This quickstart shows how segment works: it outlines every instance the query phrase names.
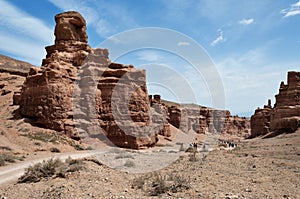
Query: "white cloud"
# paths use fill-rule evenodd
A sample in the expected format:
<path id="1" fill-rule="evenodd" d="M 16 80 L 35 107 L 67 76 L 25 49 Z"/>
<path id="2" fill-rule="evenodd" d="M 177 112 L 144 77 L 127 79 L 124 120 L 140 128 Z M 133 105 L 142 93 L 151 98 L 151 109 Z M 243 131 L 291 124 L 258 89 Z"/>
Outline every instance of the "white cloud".
<path id="1" fill-rule="evenodd" d="M 96 31 L 98 35 L 104 38 L 108 37 L 124 29 L 132 28 L 137 26 L 134 20 L 130 15 L 130 12 L 120 5 L 105 1 L 92 1 L 86 0 L 88 1 L 64 0 L 65 1 L 57 0 L 48 0 L 53 4 L 59 8 L 65 11 L 73 10 L 81 13 L 86 20 L 88 25 L 92 26 Z"/>
<path id="2" fill-rule="evenodd" d="M 285 15 L 283 16 L 284 18 L 294 16 L 300 14 L 300 0 L 297 3 L 291 4 L 289 8 L 284 9 L 280 11 L 280 13 Z"/>
<path id="3" fill-rule="evenodd" d="M 216 63 L 223 80 L 226 94 L 227 107 L 234 114 L 245 112 L 253 112 L 258 107 L 262 107 L 266 103 L 269 98 L 272 99 L 272 103 L 276 102 L 273 95 L 277 94 L 280 82 L 286 79 L 287 71 L 296 69 L 292 67 L 299 66 L 299 63 L 280 63 L 276 62 L 274 63 L 270 62 L 267 55 L 268 51 L 268 48 L 262 47 L 261 48 L 253 49 L 239 56 L 233 57 L 229 57 Z"/>
<path id="4" fill-rule="evenodd" d="M 89 6 L 85 4 L 86 3 L 82 1 L 70 0 L 63 1 L 57 0 L 49 0 L 50 2 L 59 8 L 65 11 L 68 11 L 73 10 L 81 13 L 85 19 L 87 23 L 88 26 L 91 25 L 101 37 L 106 37 L 112 33 L 113 29 L 108 21 L 104 20 L 100 15 L 95 8 L 89 5 Z"/>
<path id="5" fill-rule="evenodd" d="M 57 0 L 49 0 L 49 2 L 50 2 L 62 10 L 66 11 L 70 11 L 72 10 L 80 12 L 83 15 L 87 22 L 87 24 L 93 23 L 97 22 L 99 17 L 98 16 L 99 14 L 93 8 L 86 6 L 85 5 L 83 1 L 67 0 L 63 1 Z"/>
<path id="6" fill-rule="evenodd" d="M 237 22 L 240 24 L 245 25 L 249 25 L 253 23 L 254 23 L 254 19 L 252 18 L 248 19 L 243 19 Z"/>
<path id="7" fill-rule="evenodd" d="M 44 22 L 39 19 L 32 16 L 19 9 L 11 4 L 4 0 L 1 0 L 0 3 L 1 10 L 0 11 L 0 22 L 1 26 L 4 26 L 6 31 L 12 30 L 17 31 L 23 35 L 29 36 L 30 37 L 36 40 L 42 41 L 49 44 L 53 43 L 54 39 L 53 33 L 53 29 L 48 27 Z"/>
<path id="8" fill-rule="evenodd" d="M 17 37 L 13 35 L 9 34 L 0 33 L 0 41 L 1 45 L 0 46 L 0 50 L 16 55 L 15 58 L 18 59 L 22 59 L 22 61 L 26 61 L 37 66 L 39 66 L 41 63 L 42 58 L 45 57 L 45 53 L 44 46 L 35 42 L 25 40 L 27 39 Z"/>
<path id="9" fill-rule="evenodd" d="M 68 0 L 63 1 L 57 0 L 50 0 L 50 2 L 56 6 L 64 11 L 68 11 L 73 10 L 79 12 L 85 19 L 88 26 L 92 26 L 101 37 L 106 37 L 112 34 L 113 30 L 113 28 L 111 24 L 106 20 L 100 16 L 100 14 L 96 11 L 95 6 L 91 7 L 90 5 L 86 5 L 84 1 Z"/>
<path id="10" fill-rule="evenodd" d="M 147 73 L 147 85 L 150 93 L 155 94 L 159 91 L 163 99 L 174 101 L 182 103 L 197 103 L 197 95 L 199 94 L 203 95 L 204 91 L 199 89 L 201 81 L 203 80 L 196 74 L 200 74 L 194 71 L 189 74 L 179 72 L 179 71 L 174 68 L 174 64 L 166 63 L 161 63 L 157 64 L 153 64 L 143 65 L 142 68 L 146 69 Z M 190 71 L 190 67 L 186 65 L 181 65 L 186 71 Z M 191 79 L 197 80 L 195 86 L 190 83 L 194 83 Z M 201 97 L 203 103 L 203 99 L 205 98 Z M 189 76 L 193 74 L 193 77 Z"/>
<path id="11" fill-rule="evenodd" d="M 189 46 L 191 44 L 188 42 L 180 41 L 182 42 L 178 42 L 177 45 L 178 46 Z"/>
<path id="12" fill-rule="evenodd" d="M 224 38 L 223 33 L 224 32 L 220 29 L 217 31 L 219 32 L 219 36 L 213 41 L 211 42 L 211 46 L 213 46 L 213 47 L 220 43 L 221 42 L 225 42 L 226 40 L 226 38 Z"/>
<path id="13" fill-rule="evenodd" d="M 1 0 L 0 3 L 1 10 L 0 11 L 0 50 L 4 52 L 8 53 L 14 57 L 14 58 L 23 60 L 35 65 L 40 65 L 42 60 L 45 56 L 45 51 L 44 49 L 45 45 L 51 45 L 54 41 L 53 28 L 50 27 L 41 20 L 27 13 L 10 3 L 4 0 Z"/>

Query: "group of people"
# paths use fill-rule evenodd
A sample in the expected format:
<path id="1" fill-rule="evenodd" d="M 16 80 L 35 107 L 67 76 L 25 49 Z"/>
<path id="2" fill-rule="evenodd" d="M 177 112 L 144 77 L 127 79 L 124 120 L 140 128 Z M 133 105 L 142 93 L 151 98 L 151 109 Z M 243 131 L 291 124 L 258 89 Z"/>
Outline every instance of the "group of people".
<path id="1" fill-rule="evenodd" d="M 224 145 L 229 148 L 236 148 L 237 146 L 237 144 L 232 140 L 225 140 L 219 139 L 219 141 L 224 147 Z M 197 152 L 198 145 L 199 144 L 195 142 L 191 142 L 193 143 L 190 143 L 190 148 L 193 148 L 195 152 L 196 150 Z M 206 148 L 207 148 L 205 143 L 203 143 L 202 148 L 202 150 L 206 150 Z"/>
<path id="2" fill-rule="evenodd" d="M 227 147 L 232 148 L 238 147 L 237 146 L 237 144 L 233 142 L 235 141 L 231 140 L 227 141 L 229 140 L 219 140 L 223 145 L 224 143 Z"/>

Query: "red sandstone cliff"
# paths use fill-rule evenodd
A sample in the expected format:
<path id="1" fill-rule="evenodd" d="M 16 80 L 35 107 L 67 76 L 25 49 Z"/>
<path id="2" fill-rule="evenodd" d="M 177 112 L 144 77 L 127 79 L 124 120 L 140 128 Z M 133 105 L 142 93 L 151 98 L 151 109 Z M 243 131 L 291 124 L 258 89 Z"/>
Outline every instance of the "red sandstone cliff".
<path id="1" fill-rule="evenodd" d="M 244 117 L 232 116 L 228 110 L 217 110 L 192 104 L 185 104 L 181 105 L 172 103 L 165 101 L 166 106 L 169 114 L 169 123 L 185 132 L 192 130 L 198 133 L 202 133 L 204 134 L 208 132 L 213 133 L 223 133 L 240 136 L 241 137 L 248 137 L 249 135 L 250 124 L 248 119 Z"/>
<path id="2" fill-rule="evenodd" d="M 275 94 L 276 102 L 272 109 L 270 101 L 263 109 L 257 108 L 254 114 L 251 118 L 251 137 L 254 137 L 267 134 L 271 132 L 282 131 L 293 132 L 297 130 L 300 126 L 300 72 L 290 71 L 288 73 L 287 82 L 286 86 L 282 81 L 280 85 L 279 92 L 276 96 Z"/>
<path id="3" fill-rule="evenodd" d="M 42 68 L 31 68 L 20 93 L 16 93 L 14 97 L 14 103 L 20 105 L 19 111 L 22 116 L 29 118 L 36 124 L 48 128 L 60 131 L 64 131 L 67 135 L 75 139 L 79 139 L 83 136 L 87 136 L 90 127 L 96 125 L 100 125 L 105 135 L 112 143 L 118 146 L 132 148 L 137 148 L 154 145 L 157 141 L 157 125 L 151 121 L 150 114 L 150 104 L 146 84 L 146 77 L 145 70 L 136 69 L 132 66 L 127 66 L 111 62 L 108 57 L 108 49 L 92 49 L 88 44 L 88 38 L 86 34 L 86 23 L 83 17 L 77 12 L 66 12 L 55 16 L 56 25 L 55 30 L 55 44 L 51 46 L 46 47 L 47 55 L 42 64 Z"/>

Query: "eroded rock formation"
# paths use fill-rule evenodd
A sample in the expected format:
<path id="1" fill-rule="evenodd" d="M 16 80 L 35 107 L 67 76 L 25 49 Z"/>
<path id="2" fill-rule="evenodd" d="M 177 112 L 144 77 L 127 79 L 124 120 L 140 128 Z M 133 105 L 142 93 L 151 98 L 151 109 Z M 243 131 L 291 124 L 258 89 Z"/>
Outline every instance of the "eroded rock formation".
<path id="1" fill-rule="evenodd" d="M 254 115 L 251 116 L 251 120 L 250 124 L 251 130 L 251 137 L 256 137 L 262 135 L 268 134 L 270 131 L 270 114 L 272 109 L 271 105 L 271 101 L 269 99 L 268 103 L 269 101 L 268 105 L 265 105 L 264 108 L 260 108 L 258 107 L 255 111 Z"/>
<path id="2" fill-rule="evenodd" d="M 264 135 L 270 132 L 283 131 L 292 132 L 297 130 L 300 126 L 300 72 L 292 71 L 288 72 L 287 83 L 281 82 L 279 92 L 275 97 L 276 101 L 272 109 L 270 99 L 267 106 L 266 104 L 263 109 L 258 108 L 255 112 L 251 119 L 251 137 L 255 137 L 260 135 Z"/>
<path id="3" fill-rule="evenodd" d="M 168 137 L 172 136 L 171 135 L 169 120 L 170 119 L 169 116 L 168 110 L 164 103 L 162 102 L 161 97 L 160 95 L 154 95 L 152 99 L 152 95 L 149 95 L 149 100 L 151 108 L 151 119 L 153 126 L 153 127 L 158 134 Z"/>
<path id="4" fill-rule="evenodd" d="M 19 106 L 19 113 L 30 120 L 34 124 L 47 128 L 63 132 L 74 139 L 81 139 L 89 136 L 98 139 L 107 138 L 117 146 L 136 149 L 153 146 L 158 140 L 158 134 L 167 137 L 171 136 L 170 124 L 186 132 L 193 130 L 198 133 L 215 132 L 244 135 L 248 127 L 247 118 L 232 117 L 229 111 L 221 111 L 199 106 L 169 106 L 164 103 L 159 95 L 149 96 L 146 85 L 146 71 L 118 63 L 112 63 L 108 57 L 109 53 L 107 49 L 94 49 L 89 46 L 86 31 L 86 23 L 83 17 L 77 12 L 65 12 L 55 16 L 56 25 L 55 30 L 55 41 L 54 45 L 46 47 L 47 54 L 40 68 L 35 67 L 31 68 L 20 92 L 14 94 L 14 104 Z"/>
<path id="5" fill-rule="evenodd" d="M 33 123 L 52 129 L 59 131 L 63 131 L 69 136 L 73 138 L 78 139 L 86 135 L 93 125 L 100 125 L 105 135 L 113 143 L 118 146 L 130 148 L 140 148 L 146 146 L 153 146 L 157 141 L 157 132 L 155 132 L 160 121 L 152 122 L 150 115 L 150 104 L 146 84 L 146 77 L 145 70 L 136 69 L 132 66 L 127 66 L 111 62 L 108 57 L 108 49 L 92 49 L 88 44 L 88 38 L 86 34 L 86 23 L 83 17 L 77 12 L 66 12 L 55 16 L 56 25 L 55 30 L 55 44 L 51 46 L 46 47 L 47 55 L 42 64 L 42 68 L 31 68 L 20 93 L 16 93 L 14 99 L 14 103 L 20 105 L 19 111 L 21 115 L 31 119 Z"/>
<path id="6" fill-rule="evenodd" d="M 279 130 L 296 131 L 300 125 L 300 72 L 290 71 L 288 73 L 287 82 L 286 86 L 283 82 L 281 82 L 279 92 L 275 97 L 276 98 L 276 102 L 272 111 L 271 110 L 270 125 L 270 130 L 273 131 Z"/>
<path id="7" fill-rule="evenodd" d="M 73 12 L 67 12 L 55 16 L 56 25 L 55 30 L 55 35 L 56 37 L 54 45 L 46 47 L 47 54 L 40 68 L 32 67 L 24 83 L 20 94 L 15 94 L 14 99 L 14 103 L 20 105 L 20 114 L 25 117 L 30 118 L 36 124 L 48 128 L 60 131 L 65 131 L 68 136 L 79 139 L 79 135 L 72 129 L 72 116 L 73 118 L 72 107 L 73 83 L 75 81 L 79 68 L 88 54 L 96 54 L 100 52 L 96 51 L 93 51 L 87 43 L 85 20 L 81 16 L 79 13 Z"/>
<path id="8" fill-rule="evenodd" d="M 168 107 L 170 125 L 171 124 L 185 132 L 192 130 L 198 133 L 205 133 L 209 132 L 214 133 L 224 133 L 238 135 L 242 137 L 247 137 L 249 133 L 250 124 L 247 118 L 235 116 L 231 116 L 229 111 L 216 110 L 211 108 L 203 107 L 196 105 L 191 105 L 175 106 L 173 105 Z"/>

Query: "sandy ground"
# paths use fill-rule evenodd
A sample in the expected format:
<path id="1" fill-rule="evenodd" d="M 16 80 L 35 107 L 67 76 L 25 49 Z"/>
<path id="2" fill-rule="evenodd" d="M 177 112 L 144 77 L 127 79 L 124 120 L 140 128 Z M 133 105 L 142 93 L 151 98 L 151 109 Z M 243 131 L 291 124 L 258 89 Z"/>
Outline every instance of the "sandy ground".
<path id="1" fill-rule="evenodd" d="M 69 175 L 66 179 L 59 178 L 44 180 L 37 183 L 22 184 L 17 183 L 0 186 L 0 193 L 8 198 L 120 198 L 254 198 L 300 198 L 300 130 L 295 133 L 291 134 L 285 134 L 272 138 L 265 139 L 259 138 L 241 141 L 238 147 L 232 150 L 217 149 L 208 153 L 206 158 L 203 159 L 203 153 L 199 152 L 196 155 L 197 161 L 193 162 L 189 160 L 190 153 L 185 153 L 176 161 L 166 167 L 151 173 L 136 174 L 129 171 L 122 171 L 118 169 L 113 169 L 105 165 L 100 166 L 92 162 L 86 162 L 86 169 Z M 147 191 L 149 187 L 144 187 L 144 191 L 133 187 L 133 183 L 139 178 L 149 178 L 156 173 L 162 176 L 174 176 L 189 179 L 190 189 L 174 193 L 170 192 L 161 194 L 160 196 L 150 196 Z M 128 159 L 135 163 L 129 167 L 139 167 L 138 163 L 141 159 L 124 155 L 123 159 Z M 124 154 L 116 150 L 108 152 L 113 158 L 117 154 Z"/>

